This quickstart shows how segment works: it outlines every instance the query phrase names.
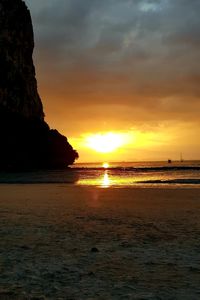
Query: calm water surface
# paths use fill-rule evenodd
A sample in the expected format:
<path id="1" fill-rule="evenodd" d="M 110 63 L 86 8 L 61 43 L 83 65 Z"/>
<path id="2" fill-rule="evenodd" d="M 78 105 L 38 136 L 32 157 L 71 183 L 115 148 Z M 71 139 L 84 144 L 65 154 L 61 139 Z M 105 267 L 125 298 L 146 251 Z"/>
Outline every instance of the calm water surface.
<path id="1" fill-rule="evenodd" d="M 180 187 L 200 187 L 200 161 L 186 161 L 182 162 L 175 162 L 171 163 L 163 162 L 132 162 L 127 163 L 123 162 L 119 163 L 109 163 L 109 167 L 105 169 L 102 167 L 102 163 L 88 164 L 76 164 L 71 168 L 66 168 L 66 170 L 25 172 L 21 173 L 0 173 L 0 183 L 59 183 L 72 184 L 80 186 L 96 186 L 104 188 L 113 187 L 133 186 L 144 187 L 154 186 L 165 187 L 169 186 Z"/>
<path id="2" fill-rule="evenodd" d="M 187 161 L 185 162 L 175 162 L 171 163 L 163 162 L 148 162 L 110 163 L 107 169 L 102 168 L 102 164 L 78 164 L 73 167 L 78 171 L 80 176 L 77 184 L 82 185 L 92 185 L 104 187 L 115 186 L 131 186 L 135 185 L 140 186 L 153 186 L 157 185 L 162 186 L 170 185 L 179 186 L 187 185 L 189 186 L 193 185 L 200 188 L 200 161 Z"/>

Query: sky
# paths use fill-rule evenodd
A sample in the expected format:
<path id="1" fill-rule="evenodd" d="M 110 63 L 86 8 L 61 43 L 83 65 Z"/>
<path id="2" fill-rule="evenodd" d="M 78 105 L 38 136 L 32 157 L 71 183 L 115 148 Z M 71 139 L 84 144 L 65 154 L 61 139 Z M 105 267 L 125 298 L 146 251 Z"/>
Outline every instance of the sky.
<path id="1" fill-rule="evenodd" d="M 60 132 L 68 137 L 70 143 L 78 150 L 80 157 L 80 162 L 93 161 L 127 161 L 179 159 L 181 151 L 185 159 L 200 159 L 200 62 L 200 20 L 199 16 L 200 0 L 41 0 L 26 0 L 32 16 L 35 38 L 34 62 L 35 62 L 39 93 L 43 101 L 46 120 L 52 128 L 57 128 Z M 116 150 L 109 153 L 103 153 L 93 150 L 88 140 L 98 135 L 103 135 L 109 133 L 121 137 L 122 142 Z M 111 143 L 115 142 L 110 138 Z"/>

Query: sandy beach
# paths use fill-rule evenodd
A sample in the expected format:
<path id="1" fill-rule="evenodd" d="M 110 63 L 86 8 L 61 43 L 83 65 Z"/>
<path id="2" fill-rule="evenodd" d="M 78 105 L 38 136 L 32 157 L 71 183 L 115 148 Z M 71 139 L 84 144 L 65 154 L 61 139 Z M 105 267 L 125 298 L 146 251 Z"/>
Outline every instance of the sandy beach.
<path id="1" fill-rule="evenodd" d="M 0 222 L 1 238 L 0 249 L 1 253 L 0 270 L 0 299 L 65 299 L 69 300 L 94 299 L 161 299 L 200 300 L 200 189 L 185 189 L 175 188 L 171 189 L 143 188 L 108 188 L 108 189 L 57 184 L 33 185 L 0 185 Z"/>

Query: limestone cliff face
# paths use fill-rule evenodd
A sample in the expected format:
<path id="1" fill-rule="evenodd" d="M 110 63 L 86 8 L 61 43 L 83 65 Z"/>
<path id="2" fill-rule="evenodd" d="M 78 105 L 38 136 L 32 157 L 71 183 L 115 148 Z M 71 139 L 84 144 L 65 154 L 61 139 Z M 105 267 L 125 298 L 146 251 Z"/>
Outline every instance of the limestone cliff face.
<path id="1" fill-rule="evenodd" d="M 32 59 L 32 56 L 34 45 L 33 31 L 30 13 L 23 1 L 19 0 L 1 0 L 0 3 L 0 104 L 11 111 L 19 113 L 24 116 L 29 118 L 31 117 L 43 119 L 44 115 L 43 110 L 42 103 L 37 91 L 37 85 L 35 77 L 35 71 Z"/>
<path id="2" fill-rule="evenodd" d="M 68 165 L 72 164 L 78 158 L 78 154 L 68 142 L 66 137 L 62 136 L 57 130 L 51 130 L 44 120 L 44 115 L 42 103 L 37 90 L 37 84 L 35 76 L 35 69 L 33 63 L 32 56 L 34 45 L 33 31 L 30 13 L 23 0 L 0 0 L 0 170 L 13 170 L 47 168 L 64 168 Z"/>

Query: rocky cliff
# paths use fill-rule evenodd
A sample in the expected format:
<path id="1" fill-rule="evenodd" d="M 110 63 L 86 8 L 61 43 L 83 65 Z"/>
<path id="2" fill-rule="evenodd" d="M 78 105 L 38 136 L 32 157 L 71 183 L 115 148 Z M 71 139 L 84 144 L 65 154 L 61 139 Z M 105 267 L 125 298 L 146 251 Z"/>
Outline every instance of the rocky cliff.
<path id="1" fill-rule="evenodd" d="M 60 134 L 55 130 L 51 130 L 44 120 L 44 115 L 42 103 L 37 90 L 37 82 L 35 76 L 35 70 L 32 58 L 34 43 L 32 23 L 30 13 L 23 0 L 0 0 L 0 169 L 54 168 L 66 167 L 66 166 L 73 163 L 78 157 L 77 153 L 68 142 L 66 138 Z"/>
<path id="2" fill-rule="evenodd" d="M 41 101 L 37 91 L 37 85 L 35 77 L 35 71 L 32 58 L 34 43 L 32 24 L 30 14 L 24 2 L 20 0 L 0 0 L 0 64 L 1 68 L 0 77 L 0 104 L 11 111 L 18 113 L 29 118 L 32 117 L 43 119 L 44 115 Z"/>

